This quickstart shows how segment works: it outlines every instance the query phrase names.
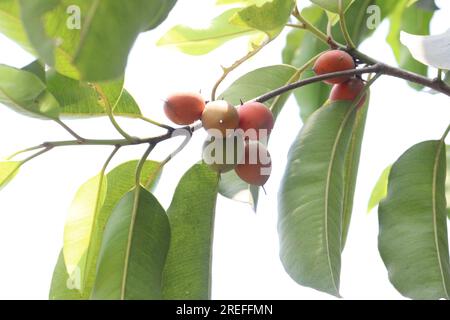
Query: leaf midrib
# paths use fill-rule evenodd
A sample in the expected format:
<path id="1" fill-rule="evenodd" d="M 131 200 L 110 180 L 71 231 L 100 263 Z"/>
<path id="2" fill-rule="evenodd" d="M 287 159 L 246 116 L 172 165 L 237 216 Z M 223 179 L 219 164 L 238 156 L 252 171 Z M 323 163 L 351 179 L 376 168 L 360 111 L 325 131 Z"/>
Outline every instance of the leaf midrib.
<path id="1" fill-rule="evenodd" d="M 345 127 L 353 111 L 353 108 L 349 108 L 348 112 L 346 114 L 344 119 L 339 128 L 338 133 L 334 142 L 331 155 L 330 163 L 328 168 L 326 181 L 325 192 L 325 217 L 324 215 L 325 223 L 325 236 L 327 256 L 328 263 L 333 284 L 337 294 L 339 294 L 339 289 L 338 291 L 336 280 L 334 276 L 331 259 L 330 252 L 330 248 L 328 234 L 329 198 L 330 189 L 332 172 L 334 166 L 337 153 L 337 149 Z M 340 214 L 342 215 L 342 211 Z"/>
<path id="2" fill-rule="evenodd" d="M 436 193 L 437 185 L 437 179 L 440 155 L 442 151 L 443 141 L 439 141 L 439 142 L 434 162 L 433 173 L 432 196 L 432 203 L 433 223 L 434 239 L 437 255 L 440 272 L 442 281 L 442 285 L 447 299 L 449 299 L 449 295 L 445 279 L 443 267 L 442 262 L 438 237 L 437 222 L 437 191 Z"/>

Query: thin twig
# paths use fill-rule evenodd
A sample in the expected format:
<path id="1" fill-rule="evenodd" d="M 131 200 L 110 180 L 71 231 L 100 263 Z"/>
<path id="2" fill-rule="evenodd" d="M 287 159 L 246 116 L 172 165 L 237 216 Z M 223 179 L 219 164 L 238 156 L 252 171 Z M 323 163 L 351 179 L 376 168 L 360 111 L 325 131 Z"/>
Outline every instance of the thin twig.
<path id="1" fill-rule="evenodd" d="M 339 22 L 342 33 L 346 42 L 348 48 L 351 49 L 357 48 L 352 40 L 347 27 L 345 16 L 345 9 L 343 5 L 343 0 L 339 0 L 338 2 L 339 8 Z"/>
<path id="2" fill-rule="evenodd" d="M 67 125 L 62 121 L 63 120 L 58 119 L 53 120 L 60 125 L 62 127 L 71 135 L 76 139 L 82 141 L 80 140 L 84 140 L 83 138 L 74 131 Z"/>

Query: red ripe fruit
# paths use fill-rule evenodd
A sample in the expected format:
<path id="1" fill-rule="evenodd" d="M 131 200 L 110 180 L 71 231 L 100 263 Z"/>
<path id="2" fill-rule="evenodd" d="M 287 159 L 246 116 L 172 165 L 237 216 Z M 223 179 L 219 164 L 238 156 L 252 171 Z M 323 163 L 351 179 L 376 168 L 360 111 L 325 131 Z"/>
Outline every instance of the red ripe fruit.
<path id="1" fill-rule="evenodd" d="M 363 81 L 358 78 L 354 78 L 340 84 L 336 84 L 333 88 L 330 94 L 330 101 L 354 101 L 364 89 L 365 86 Z M 358 108 L 364 105 L 366 98 L 366 94 L 358 104 Z"/>
<path id="2" fill-rule="evenodd" d="M 164 106 L 164 110 L 166 115 L 170 120 L 176 124 L 181 125 L 189 125 L 200 119 L 205 107 L 205 102 L 203 98 L 200 94 L 194 93 L 175 93 L 168 97 Z"/>
<path id="3" fill-rule="evenodd" d="M 264 104 L 257 102 L 250 102 L 244 104 L 238 108 L 239 118 L 239 128 L 243 130 L 244 132 L 249 134 L 245 136 L 252 140 L 256 139 L 257 140 L 259 139 L 261 134 L 269 135 L 274 126 L 274 117 L 272 113 Z M 250 133 L 250 130 L 256 130 L 256 135 L 251 133 L 255 133 L 254 131 Z M 264 134 L 261 130 L 266 130 Z"/>
<path id="4" fill-rule="evenodd" d="M 261 186 L 265 185 L 270 176 L 272 166 L 270 154 L 264 145 L 257 141 L 247 141 L 245 145 L 244 154 L 244 159 L 243 163 L 236 165 L 235 171 L 240 178 L 244 181 L 252 185 Z"/>
<path id="5" fill-rule="evenodd" d="M 313 69 L 316 75 L 321 75 L 336 72 L 350 70 L 356 68 L 355 63 L 351 55 L 344 51 L 340 50 L 332 50 L 324 53 L 317 59 Z M 341 83 L 351 78 L 351 76 L 347 76 L 345 77 L 341 77 L 324 80 L 325 83 L 332 84 L 336 84 Z"/>

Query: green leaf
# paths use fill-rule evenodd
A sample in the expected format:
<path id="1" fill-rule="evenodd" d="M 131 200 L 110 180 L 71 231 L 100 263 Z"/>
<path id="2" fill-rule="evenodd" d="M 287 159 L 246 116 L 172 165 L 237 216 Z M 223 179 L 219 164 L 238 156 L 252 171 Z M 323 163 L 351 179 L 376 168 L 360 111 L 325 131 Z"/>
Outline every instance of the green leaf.
<path id="1" fill-rule="evenodd" d="M 298 80 L 300 76 L 296 68 L 286 65 L 275 65 L 254 70 L 241 77 L 233 83 L 219 96 L 234 105 L 239 105 L 241 100 L 248 101 L 258 97 L 268 92 Z M 221 175 L 219 190 L 220 194 L 228 198 L 240 201 L 248 202 L 255 210 L 257 206 L 259 188 L 251 186 L 240 179 L 234 171 Z M 272 111 L 276 119 L 292 92 L 290 92 L 270 100 L 265 103 Z"/>
<path id="2" fill-rule="evenodd" d="M 95 279 L 97 259 L 102 241 L 104 228 L 113 210 L 123 196 L 135 186 L 135 173 L 138 161 L 129 161 L 113 169 L 106 175 L 101 174 L 91 179 L 80 188 L 72 203 L 65 227 L 64 240 L 64 246 L 65 264 L 69 275 L 79 278 L 78 287 L 83 298 L 89 299 Z M 141 183 L 150 189 L 156 184 L 162 169 L 161 164 L 153 161 L 146 161 L 143 168 Z"/>
<path id="3" fill-rule="evenodd" d="M 171 29 L 158 41 L 157 45 L 168 45 L 175 46 L 176 48 L 184 53 L 192 55 L 201 55 L 206 54 L 219 47 L 228 41 L 238 37 L 251 34 L 255 32 L 251 27 L 245 26 L 234 25 L 230 23 L 230 19 L 242 9 L 230 9 L 212 20 L 208 28 L 197 29 L 182 25 L 175 26 Z"/>
<path id="4" fill-rule="evenodd" d="M 41 19 L 50 11 L 56 8 L 56 7 L 60 2 L 60 0 L 45 0 L 35 1 L 19 0 L 21 11 L 21 19 L 28 36 L 28 38 L 40 57 L 50 65 L 54 65 L 54 52 L 56 45 L 56 41 L 48 37 Z"/>
<path id="5" fill-rule="evenodd" d="M 298 68 L 302 67 L 314 57 L 324 51 L 328 50 L 328 46 L 314 36 L 310 33 L 303 30 L 292 30 L 288 35 L 285 49 L 283 51 L 283 62 L 294 66 Z M 323 82 L 318 82 L 295 90 L 294 94 L 299 105 L 301 118 L 305 122 L 312 113 L 323 105 L 328 99 L 331 87 Z M 314 6 L 303 9 L 302 13 L 310 22 L 315 24 L 320 28 L 325 28 L 327 24 L 327 19 L 320 8 Z M 300 80 L 315 76 L 312 67 L 301 74 Z"/>
<path id="6" fill-rule="evenodd" d="M 238 4 L 247 6 L 256 5 L 260 6 L 271 0 L 216 0 L 216 5 L 221 5 Z"/>
<path id="7" fill-rule="evenodd" d="M 4 65 L 0 65 L 0 103 L 9 107 L 15 111 L 26 115 L 43 119 L 58 119 L 59 113 L 59 104 L 52 94 L 46 90 L 46 85 L 33 73 Z"/>
<path id="8" fill-rule="evenodd" d="M 364 104 L 357 112 L 352 128 L 350 141 L 346 155 L 344 179 L 345 183 L 343 204 L 342 227 L 342 242 L 341 246 L 343 251 L 345 246 L 350 225 L 353 208 L 354 196 L 355 192 L 361 154 L 361 150 L 364 134 L 370 99 L 369 98 L 369 93 Z"/>
<path id="9" fill-rule="evenodd" d="M 49 65 L 56 68 L 60 73 L 73 78 L 96 82 L 104 81 L 121 77 L 124 73 L 129 53 L 138 35 L 142 32 L 155 27 L 163 21 L 172 8 L 175 1 L 160 0 L 110 1 L 59 0 L 55 1 L 48 0 L 40 2 L 21 0 L 22 17 L 24 21 L 24 25 L 31 42 L 35 47 L 40 57 Z M 68 8 L 76 8 L 73 12 L 67 12 Z M 107 34 L 115 36 L 104 36 Z"/>
<path id="10" fill-rule="evenodd" d="M 96 279 L 91 298 L 95 300 L 135 300 L 162 299 L 162 274 L 170 242 L 170 228 L 168 218 L 165 211 L 154 196 L 143 188 L 139 187 L 132 190 L 123 197 L 113 211 L 105 227 L 103 239 L 98 259 Z"/>
<path id="11" fill-rule="evenodd" d="M 370 212 L 386 197 L 387 193 L 388 184 L 388 180 L 391 169 L 392 166 L 387 166 L 389 167 L 385 168 L 374 187 L 373 191 L 372 191 L 368 205 L 368 212 Z"/>
<path id="12" fill-rule="evenodd" d="M 428 67 L 414 59 L 411 55 L 407 47 L 401 44 L 400 39 L 401 31 L 417 35 L 428 35 L 430 32 L 430 22 L 434 13 L 429 11 L 424 10 L 414 5 L 408 7 L 408 0 L 399 1 L 394 11 L 389 17 L 391 23 L 390 30 L 387 40 L 391 47 L 394 53 L 398 63 L 401 68 L 426 76 L 427 75 Z M 410 83 L 412 87 L 419 90 L 423 88 L 422 86 Z"/>
<path id="13" fill-rule="evenodd" d="M 447 212 L 449 220 L 450 218 L 450 147 L 448 144 L 446 147 L 447 164 L 446 183 L 446 193 L 447 207 Z"/>
<path id="14" fill-rule="evenodd" d="M 163 299 L 186 299 L 203 300 L 211 298 L 211 280 L 212 246 L 214 227 L 214 220 L 218 183 L 218 175 L 205 164 L 196 164 L 182 178 L 176 190 L 168 212 L 172 236 L 171 242 L 163 277 Z"/>
<path id="15" fill-rule="evenodd" d="M 355 118 L 349 102 L 339 102 L 325 105 L 310 116 L 298 136 L 289 153 L 287 167 L 279 193 L 279 215 L 278 228 L 280 240 L 280 257 L 287 272 L 297 283 L 338 296 L 340 279 L 342 222 L 345 191 L 346 155 L 350 141 Z"/>
<path id="16" fill-rule="evenodd" d="M 46 77 L 45 66 L 38 60 L 35 61 L 29 64 L 22 68 L 22 70 L 30 72 L 34 74 L 44 83 L 46 83 Z"/>
<path id="17" fill-rule="evenodd" d="M 0 190 L 6 186 L 17 174 L 22 164 L 21 162 L 7 161 L 1 161 L 0 164 Z"/>
<path id="18" fill-rule="evenodd" d="M 47 71 L 47 81 L 48 89 L 54 95 L 61 105 L 61 116 L 72 118 L 102 116 L 106 116 L 106 103 L 103 97 L 106 97 L 113 108 L 114 114 L 119 116 L 134 117 L 141 115 L 140 109 L 135 101 L 129 93 L 123 89 L 123 79 L 100 83 L 91 83 L 79 81 L 66 77 L 58 73 L 54 70 Z M 99 93 L 98 88 L 100 88 L 102 94 Z"/>
<path id="19" fill-rule="evenodd" d="M 35 51 L 30 43 L 26 32 L 20 18 L 20 11 L 19 2 L 16 0 L 2 0 L 0 3 L 0 32 L 9 38 L 17 43 L 27 51 L 32 54 L 35 54 Z"/>
<path id="20" fill-rule="evenodd" d="M 339 13 L 339 0 L 312 0 L 310 1 L 324 9 L 334 13 Z M 342 4 L 344 9 L 344 11 L 351 5 L 354 0 L 342 0 Z"/>
<path id="21" fill-rule="evenodd" d="M 257 4 L 249 6 L 236 13 L 230 20 L 232 24 L 244 27 L 249 27 L 253 29 L 261 31 L 267 34 L 270 39 L 274 39 L 283 29 L 288 20 L 295 5 L 295 1 L 291 0 L 272 0 L 271 2 L 267 2 L 260 6 Z"/>
<path id="22" fill-rule="evenodd" d="M 445 183 L 446 165 L 445 146 L 442 141 L 428 141 L 416 145 L 403 154 L 393 166 L 389 178 L 388 193 L 386 198 L 379 205 L 379 222 L 380 226 L 379 241 L 379 251 L 389 273 L 389 279 L 398 291 L 404 296 L 415 299 L 449 299 L 450 281 L 450 268 L 446 214 Z"/>
<path id="23" fill-rule="evenodd" d="M 79 277 L 75 274 L 69 276 L 64 260 L 64 255 L 61 249 L 56 265 L 54 269 L 49 296 L 49 300 L 82 300 L 83 298 L 80 292 L 77 288 L 80 286 L 79 281 L 80 281 Z"/>

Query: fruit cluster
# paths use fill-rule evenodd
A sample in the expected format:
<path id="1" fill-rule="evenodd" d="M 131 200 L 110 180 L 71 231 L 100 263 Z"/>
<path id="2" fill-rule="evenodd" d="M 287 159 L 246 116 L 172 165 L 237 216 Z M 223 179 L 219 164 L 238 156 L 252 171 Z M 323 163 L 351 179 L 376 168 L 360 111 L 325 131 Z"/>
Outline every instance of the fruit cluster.
<path id="1" fill-rule="evenodd" d="M 331 50 L 324 53 L 317 59 L 313 69 L 317 76 L 341 71 L 351 70 L 356 68 L 355 62 L 352 56 L 346 52 L 341 50 Z M 324 81 L 325 83 L 334 85 L 330 94 L 330 101 L 354 101 L 364 89 L 364 81 L 358 77 L 346 76 L 342 77 L 332 78 Z M 365 104 L 366 96 L 365 95 L 358 104 L 358 108 Z"/>
<path id="2" fill-rule="evenodd" d="M 201 120 L 204 128 L 208 133 L 208 137 L 203 146 L 202 158 L 204 162 L 210 165 L 212 169 L 220 173 L 228 172 L 234 169 L 238 176 L 244 181 L 252 185 L 263 186 L 269 178 L 271 170 L 271 157 L 264 143 L 267 142 L 267 138 L 274 126 L 274 118 L 272 113 L 264 104 L 257 102 L 249 102 L 236 107 L 223 100 L 212 101 L 206 104 L 202 96 L 194 93 L 178 93 L 170 96 L 165 103 L 164 109 L 167 116 L 170 120 L 179 125 L 189 125 L 196 121 Z"/>

